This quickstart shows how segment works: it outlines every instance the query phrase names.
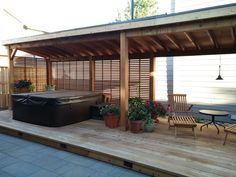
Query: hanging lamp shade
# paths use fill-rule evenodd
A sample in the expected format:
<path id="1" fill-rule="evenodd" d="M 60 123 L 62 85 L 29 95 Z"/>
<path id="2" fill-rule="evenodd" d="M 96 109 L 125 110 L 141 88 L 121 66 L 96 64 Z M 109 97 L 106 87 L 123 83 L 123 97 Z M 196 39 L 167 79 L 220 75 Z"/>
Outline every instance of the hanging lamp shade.
<path id="1" fill-rule="evenodd" d="M 218 80 L 223 80 L 223 79 L 220 74 L 219 74 L 217 78 L 215 79 Z"/>

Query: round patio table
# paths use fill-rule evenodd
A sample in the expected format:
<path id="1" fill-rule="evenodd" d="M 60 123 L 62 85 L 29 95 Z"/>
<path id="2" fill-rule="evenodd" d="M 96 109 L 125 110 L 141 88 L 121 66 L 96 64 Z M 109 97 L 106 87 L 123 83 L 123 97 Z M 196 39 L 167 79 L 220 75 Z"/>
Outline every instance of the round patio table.
<path id="1" fill-rule="evenodd" d="M 229 114 L 229 113 L 225 111 L 215 110 L 209 110 L 205 109 L 207 110 L 199 110 L 200 115 L 201 114 L 208 115 L 212 117 L 212 120 L 206 123 L 200 127 L 201 132 L 202 131 L 202 127 L 207 126 L 207 128 L 209 124 L 213 124 L 216 128 L 217 129 L 217 133 L 219 134 L 219 130 L 218 126 L 221 126 L 225 128 L 225 126 L 216 122 L 215 120 L 215 116 L 228 116 Z"/>

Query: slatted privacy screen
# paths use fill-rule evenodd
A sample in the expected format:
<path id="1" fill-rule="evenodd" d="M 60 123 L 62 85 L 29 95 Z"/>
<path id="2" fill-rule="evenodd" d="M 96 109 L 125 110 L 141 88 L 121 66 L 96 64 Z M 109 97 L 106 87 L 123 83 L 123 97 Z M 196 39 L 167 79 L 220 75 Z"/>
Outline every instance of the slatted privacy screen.
<path id="1" fill-rule="evenodd" d="M 95 61 L 95 90 L 97 91 L 101 91 L 104 93 L 111 93 L 112 97 L 112 102 L 114 102 L 119 103 L 120 95 L 120 61 L 118 60 L 97 60 L 99 61 Z"/>
<path id="2" fill-rule="evenodd" d="M 90 77 L 89 68 L 89 61 L 69 61 L 67 62 L 53 62 L 52 65 L 52 81 L 55 86 L 56 84 L 56 88 L 59 89 L 75 90 L 88 91 L 89 89 L 89 75 Z"/>
<path id="3" fill-rule="evenodd" d="M 129 93 L 130 97 L 139 97 L 145 99 L 145 100 L 150 99 L 150 59 L 130 59 L 129 62 Z"/>
<path id="4" fill-rule="evenodd" d="M 46 63 L 44 59 L 38 58 L 30 58 L 18 57 L 14 59 L 14 64 L 13 62 L 14 68 L 13 74 L 14 76 L 14 82 L 16 82 L 18 80 L 30 80 L 33 84 L 35 86 L 35 90 L 38 91 L 43 91 L 46 84 L 46 77 L 47 79 L 46 72 Z"/>
<path id="5" fill-rule="evenodd" d="M 140 59 L 140 66 L 141 64 L 140 69 L 140 97 L 144 99 L 150 99 L 150 59 Z"/>
<path id="6" fill-rule="evenodd" d="M 46 64 L 45 60 L 43 59 L 37 59 L 36 62 L 37 60 L 36 65 L 36 89 L 37 91 L 41 91 L 45 89 L 45 86 L 47 82 Z"/>
<path id="7" fill-rule="evenodd" d="M 8 94 L 9 96 L 9 91 L 8 87 L 9 89 L 8 74 L 8 68 L 6 67 L 0 67 L 0 108 L 7 108 L 9 104 L 9 99 Z"/>
<path id="8" fill-rule="evenodd" d="M 111 69 L 112 73 L 111 71 L 111 89 L 112 99 L 117 102 L 119 102 L 120 96 L 120 60 L 112 60 Z"/>
<path id="9" fill-rule="evenodd" d="M 70 82 L 70 89 L 75 90 L 77 89 L 77 72 L 76 74 L 77 70 L 77 62 L 76 61 L 72 61 L 71 63 L 70 61 L 70 79 L 71 77 Z"/>
<path id="10" fill-rule="evenodd" d="M 57 87 L 57 89 L 61 89 L 82 90 L 88 91 L 90 87 L 90 80 L 89 61 L 70 61 L 66 62 L 53 62 L 52 65 L 53 85 L 54 83 Z M 112 97 L 112 102 L 119 103 L 120 95 L 120 59 L 113 60 L 109 60 L 103 59 L 105 60 L 95 60 L 95 91 L 106 93 L 111 93 Z M 149 99 L 150 91 L 149 77 L 150 75 L 150 59 L 130 59 L 129 62 L 129 94 L 131 98 L 135 96 L 140 97 L 144 99 Z"/>

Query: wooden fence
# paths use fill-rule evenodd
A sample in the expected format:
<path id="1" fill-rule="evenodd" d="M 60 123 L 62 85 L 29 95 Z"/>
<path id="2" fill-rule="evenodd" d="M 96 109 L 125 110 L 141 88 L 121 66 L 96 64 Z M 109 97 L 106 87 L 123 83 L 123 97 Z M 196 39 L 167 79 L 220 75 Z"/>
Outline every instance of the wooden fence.
<path id="1" fill-rule="evenodd" d="M 9 91 L 8 87 L 9 89 L 8 76 L 8 68 L 6 67 L 0 67 L 0 109 L 3 109 L 8 107 L 9 103 Z"/>

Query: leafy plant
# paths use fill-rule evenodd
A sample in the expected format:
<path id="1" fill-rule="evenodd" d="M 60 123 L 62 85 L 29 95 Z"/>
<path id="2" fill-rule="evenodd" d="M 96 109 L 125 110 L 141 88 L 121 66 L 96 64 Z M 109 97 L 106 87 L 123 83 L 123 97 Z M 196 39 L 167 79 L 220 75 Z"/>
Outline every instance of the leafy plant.
<path id="1" fill-rule="evenodd" d="M 150 124 L 148 125 L 153 124 L 154 124 L 154 119 L 151 118 L 151 116 L 148 116 L 145 121 L 145 124 Z"/>
<path id="2" fill-rule="evenodd" d="M 118 106 L 114 104 L 109 104 L 111 105 L 107 105 L 103 107 L 100 111 L 100 114 L 104 116 L 105 115 L 112 114 L 116 115 L 120 115 L 120 110 L 119 106 Z"/>
<path id="3" fill-rule="evenodd" d="M 200 119 L 201 118 L 197 118 L 195 119 L 196 123 L 204 123 L 204 120 Z"/>
<path id="4" fill-rule="evenodd" d="M 45 90 L 48 91 L 54 91 L 55 89 L 55 85 L 45 85 Z"/>
<path id="5" fill-rule="evenodd" d="M 18 89 L 22 88 L 26 88 L 30 90 L 28 91 L 34 91 L 35 87 L 30 80 L 19 80 L 15 82 L 14 87 Z"/>
<path id="6" fill-rule="evenodd" d="M 31 86 L 30 84 L 28 88 L 30 92 L 33 92 L 35 89 L 35 87 L 32 83 Z"/>
<path id="7" fill-rule="evenodd" d="M 134 98 L 129 98 L 129 103 L 128 116 L 129 120 L 144 120 L 148 117 L 150 117 L 150 113 L 147 108 L 146 109 L 145 103 L 142 99 L 137 97 L 132 97 Z"/>
<path id="8" fill-rule="evenodd" d="M 148 100 L 147 102 L 146 100 L 146 106 L 148 110 L 151 114 L 152 119 L 153 118 L 155 118 L 159 115 L 160 116 L 162 116 L 166 114 L 166 111 L 162 104 L 156 101 L 152 101 Z"/>

